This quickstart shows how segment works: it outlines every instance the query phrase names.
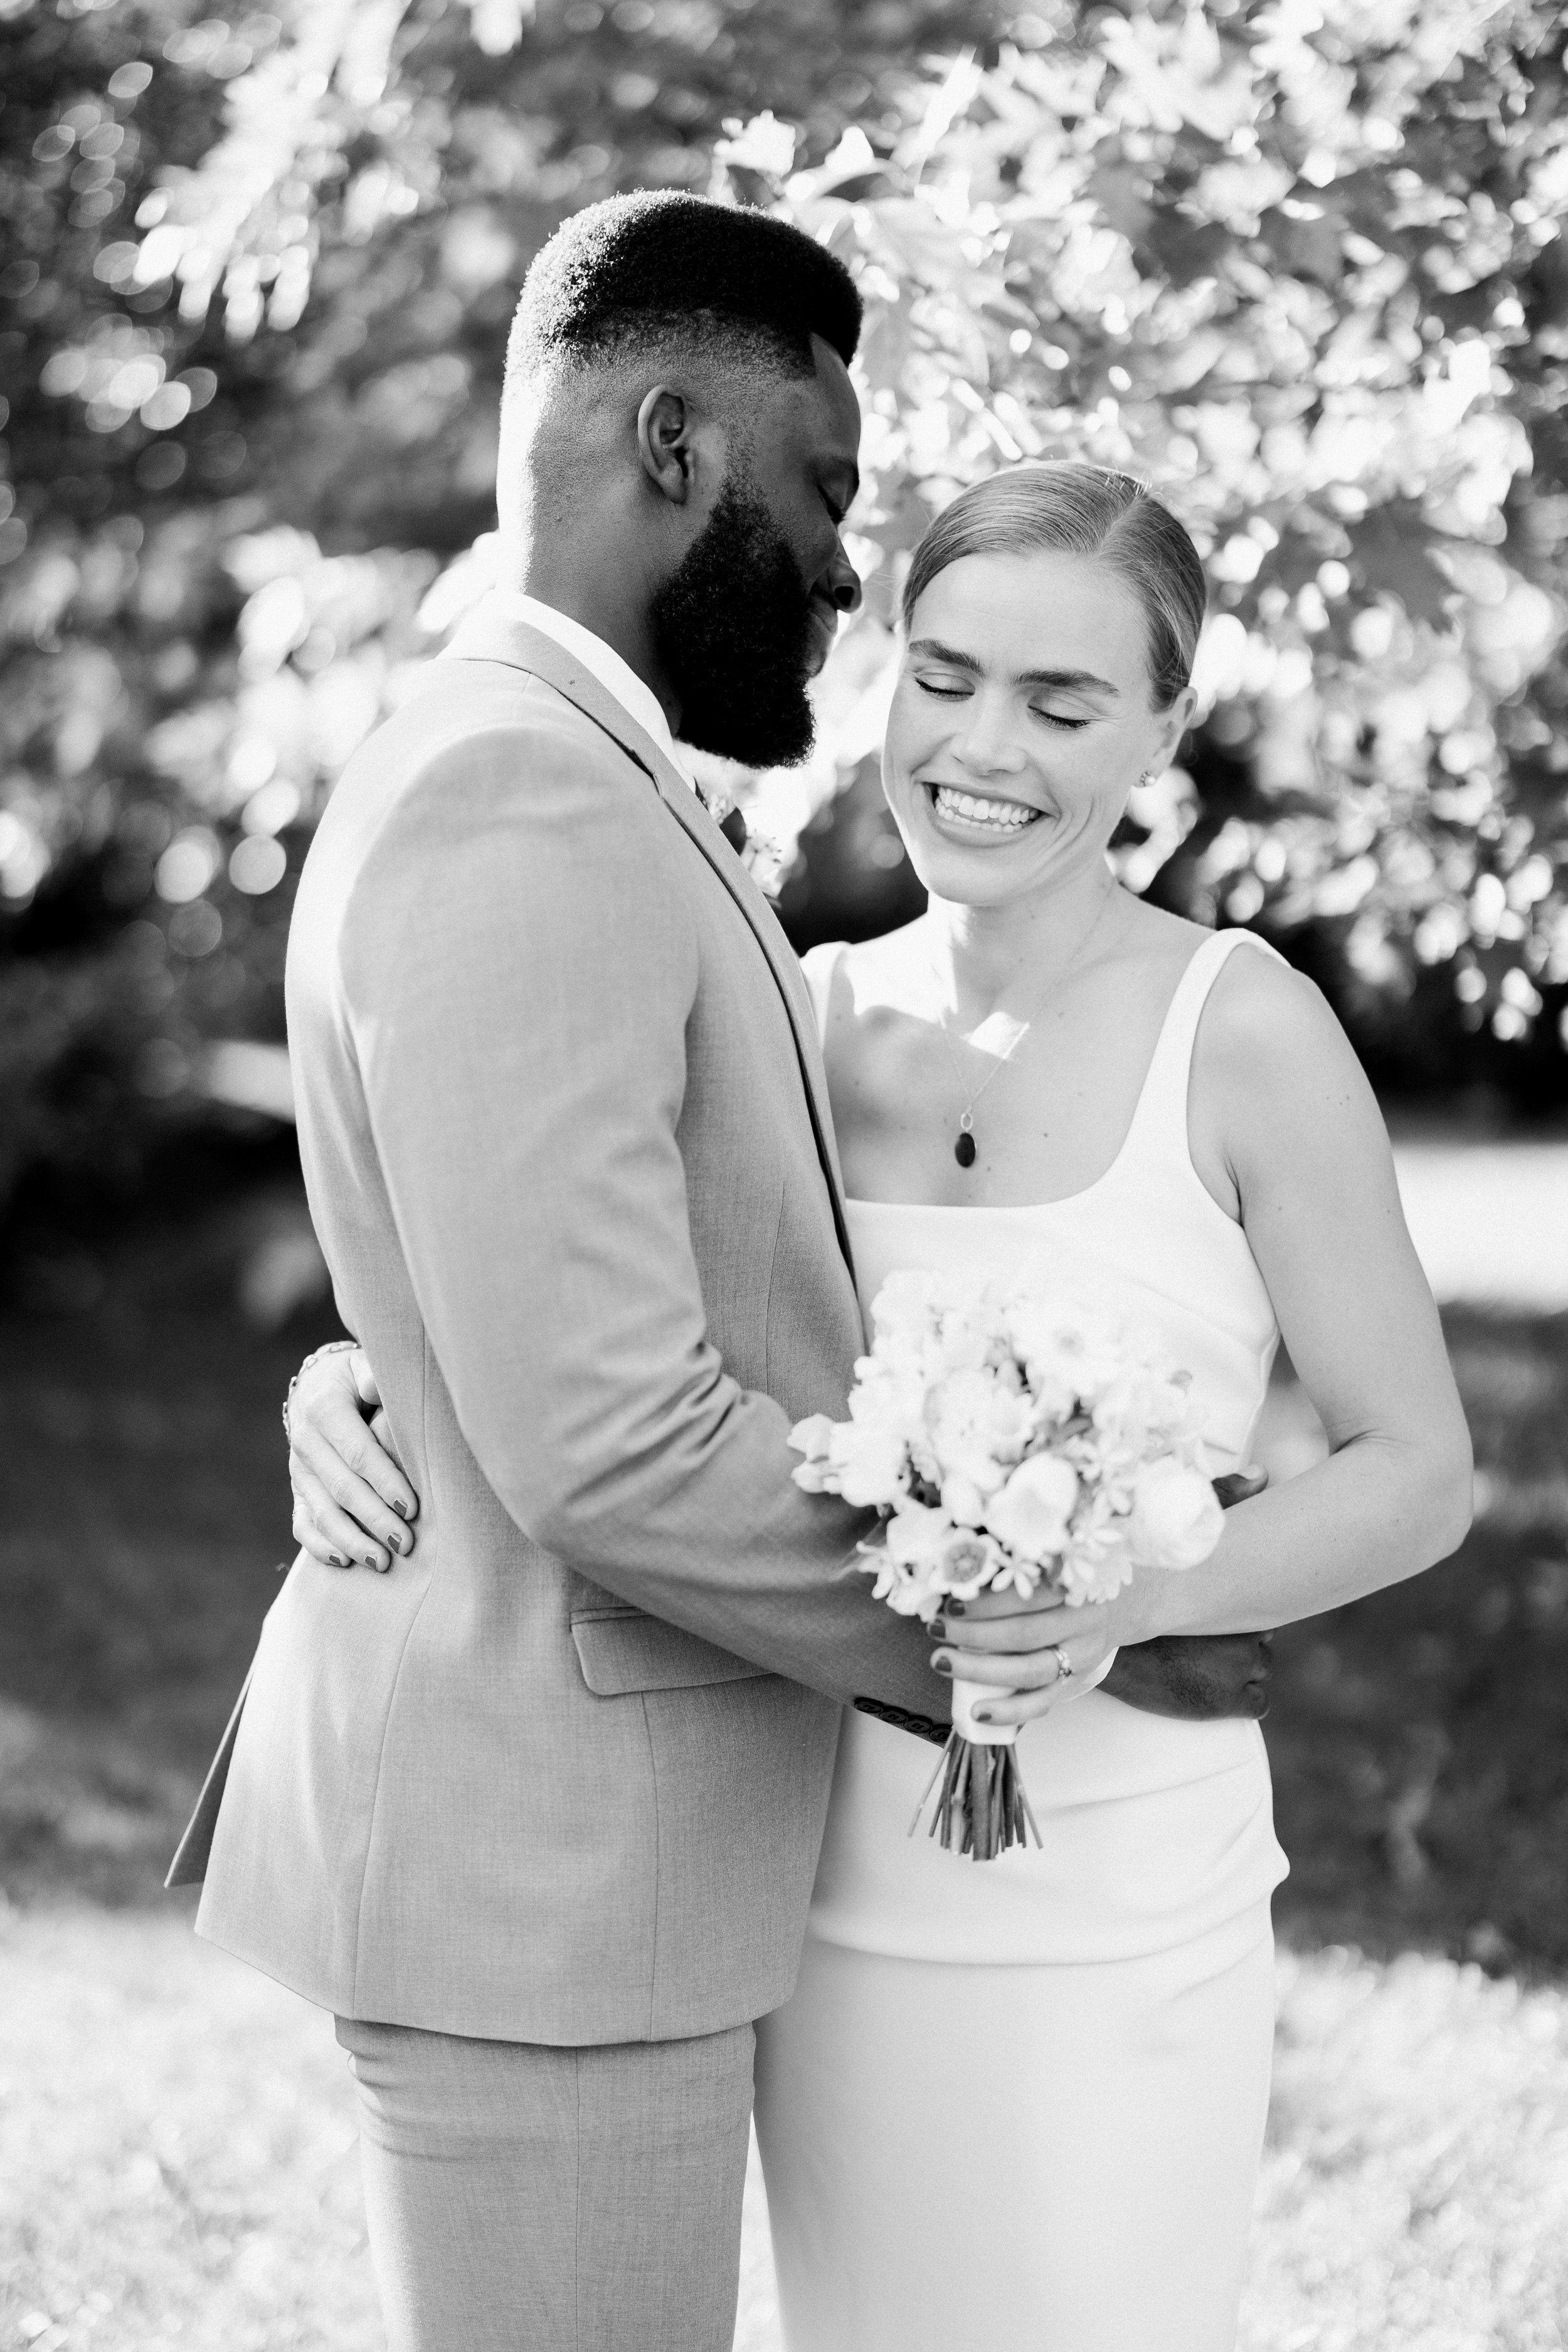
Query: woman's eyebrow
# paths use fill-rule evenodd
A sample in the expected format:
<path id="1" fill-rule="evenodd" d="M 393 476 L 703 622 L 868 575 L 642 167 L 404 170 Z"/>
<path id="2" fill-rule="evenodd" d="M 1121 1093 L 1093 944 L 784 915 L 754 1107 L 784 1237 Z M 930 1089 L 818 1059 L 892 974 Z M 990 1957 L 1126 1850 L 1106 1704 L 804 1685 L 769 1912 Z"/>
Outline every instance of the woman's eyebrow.
<path id="1" fill-rule="evenodd" d="M 1041 687 L 1056 690 L 1089 690 L 1117 699 L 1121 690 L 1110 682 L 1083 669 L 1031 669 L 1016 675 L 1014 684 Z M 909 649 L 911 656 L 940 662 L 979 677 L 984 667 L 978 657 L 931 637 L 912 641 Z"/>
<path id="2" fill-rule="evenodd" d="M 909 649 L 911 655 L 939 661 L 980 676 L 983 672 L 983 665 L 977 657 L 948 646 L 941 641 L 930 638 L 912 641 Z"/>
<path id="3" fill-rule="evenodd" d="M 1038 669 L 1021 672 L 1014 682 L 1024 685 L 1039 686 L 1060 690 L 1089 690 L 1119 699 L 1120 689 L 1112 683 L 1087 671 L 1075 669 Z"/>

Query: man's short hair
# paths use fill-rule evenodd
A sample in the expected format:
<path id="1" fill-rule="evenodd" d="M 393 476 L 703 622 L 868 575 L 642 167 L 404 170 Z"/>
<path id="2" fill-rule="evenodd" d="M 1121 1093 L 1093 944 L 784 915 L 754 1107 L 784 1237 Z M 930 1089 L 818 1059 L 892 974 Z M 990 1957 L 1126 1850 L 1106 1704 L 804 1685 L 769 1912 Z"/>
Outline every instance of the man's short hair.
<path id="1" fill-rule="evenodd" d="M 805 374 L 813 371 L 812 337 L 822 337 L 847 364 L 858 345 L 863 308 L 853 280 L 840 261 L 802 231 L 770 215 L 678 193 L 657 191 L 605 200 L 571 216 L 542 248 L 528 272 L 512 326 L 506 365 L 509 389 L 556 359 L 604 364 L 640 348 L 701 341 L 733 360 Z"/>

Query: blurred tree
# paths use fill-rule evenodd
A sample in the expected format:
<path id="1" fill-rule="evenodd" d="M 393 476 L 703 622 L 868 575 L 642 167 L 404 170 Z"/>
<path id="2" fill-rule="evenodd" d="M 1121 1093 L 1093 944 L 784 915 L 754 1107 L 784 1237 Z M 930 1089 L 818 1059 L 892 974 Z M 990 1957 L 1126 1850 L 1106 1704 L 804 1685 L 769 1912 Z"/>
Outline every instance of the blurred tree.
<path id="1" fill-rule="evenodd" d="M 1568 253 L 1558 229 L 1568 202 L 1563 13 L 1522 5 L 1479 11 L 1451 0 L 1245 8 L 1070 9 L 1018 22 L 994 66 L 962 58 L 931 91 L 924 118 L 891 143 L 852 130 L 822 166 L 795 173 L 774 123 L 761 121 L 720 152 L 735 193 L 784 208 L 852 260 L 868 298 L 868 497 L 857 523 L 879 586 L 856 633 L 879 646 L 833 673 L 821 774 L 850 767 L 875 739 L 895 656 L 888 625 L 906 553 L 932 509 L 963 482 L 1017 458 L 1071 455 L 1138 471 L 1168 494 L 1196 533 L 1216 591 L 1199 674 L 1211 709 L 1190 763 L 1135 795 L 1121 869 L 1203 917 L 1314 933 L 1310 953 L 1331 951 L 1352 1016 L 1430 997 L 1434 971 L 1469 1023 L 1509 1045 L 1527 1041 L 1547 1004 L 1568 1024 L 1568 681 L 1555 657 L 1568 617 Z M 850 795 L 867 888 L 885 904 L 888 857 L 861 795 Z M 796 776 L 784 788 L 796 807 L 821 785 Z"/>
<path id="2" fill-rule="evenodd" d="M 565 211 L 623 185 L 705 184 L 722 120 L 782 96 L 824 148 L 877 96 L 893 136 L 923 39 L 949 47 L 986 23 L 971 0 L 796 0 L 784 12 L 707 0 L 547 0 L 538 13 L 501 0 L 300 0 L 285 13 L 206 18 L 187 0 L 55 0 L 47 6 L 0 5 L 0 208 L 9 231 L 0 273 L 0 1205 L 24 1169 L 133 1171 L 146 1140 L 200 1107 L 205 1038 L 281 1035 L 280 966 L 294 876 L 323 792 L 395 688 L 399 666 L 433 642 L 416 619 L 430 581 L 491 519 L 496 401 L 515 285 L 532 251 Z"/>
<path id="3" fill-rule="evenodd" d="M 1205 542 L 1218 592 L 1204 666 L 1214 709 L 1188 766 L 1142 794 L 1122 855 L 1131 879 L 1224 919 L 1312 930 L 1365 1012 L 1458 991 L 1467 1018 L 1521 1056 L 1568 983 L 1563 802 L 1568 690 L 1556 666 L 1568 530 L 1568 256 L 1556 230 L 1568 198 L 1563 16 L 1516 0 L 1480 13 L 1463 0 L 1041 7 L 1000 33 L 984 0 L 295 0 L 278 14 L 202 19 L 182 0 L 0 4 L 1 390 L 8 405 L 8 479 L 0 485 L 0 1192 L 23 1170 L 112 1161 L 196 1102 L 205 1037 L 279 1034 L 282 935 L 307 829 L 343 759 L 481 580 L 505 328 L 521 268 L 564 211 L 621 185 L 710 185 L 786 210 L 845 253 L 867 293 L 868 499 L 857 522 L 873 594 L 824 685 L 824 750 L 809 769 L 749 787 L 787 866 L 804 826 L 812 893 L 796 927 L 867 927 L 908 903 L 908 877 L 869 783 L 900 563 L 933 506 L 973 474 L 1022 455 L 1076 454 L 1138 467 L 1171 492 Z"/>

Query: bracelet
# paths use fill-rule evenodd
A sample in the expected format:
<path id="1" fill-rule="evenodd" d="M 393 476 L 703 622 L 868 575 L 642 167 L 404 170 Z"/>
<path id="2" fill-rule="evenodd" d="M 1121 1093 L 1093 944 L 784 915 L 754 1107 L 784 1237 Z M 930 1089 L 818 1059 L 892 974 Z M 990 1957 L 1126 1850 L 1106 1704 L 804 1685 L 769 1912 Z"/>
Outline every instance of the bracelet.
<path id="1" fill-rule="evenodd" d="M 322 1358 L 333 1353 L 354 1350 L 360 1346 L 356 1339 L 346 1339 L 323 1345 L 308 1356 L 290 1378 L 287 1393 L 281 1411 L 286 1439 L 292 1447 L 289 1411 L 299 1379 Z"/>

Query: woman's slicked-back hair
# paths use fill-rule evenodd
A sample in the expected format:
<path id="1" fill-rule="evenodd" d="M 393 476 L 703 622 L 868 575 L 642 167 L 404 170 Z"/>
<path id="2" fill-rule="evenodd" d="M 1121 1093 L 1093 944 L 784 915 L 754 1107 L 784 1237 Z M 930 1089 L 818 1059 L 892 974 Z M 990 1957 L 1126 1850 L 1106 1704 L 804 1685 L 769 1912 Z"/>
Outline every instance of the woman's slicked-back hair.
<path id="1" fill-rule="evenodd" d="M 1200 558 L 1188 531 L 1165 506 L 1131 476 L 1079 462 L 1021 466 L 975 483 L 960 494 L 930 526 L 915 551 L 902 596 L 906 626 L 922 593 L 952 562 L 976 555 L 1057 551 L 1097 559 L 1115 570 L 1136 596 L 1146 618 L 1152 695 L 1156 708 L 1166 709 L 1189 683 L 1206 607 L 1206 583 Z"/>

